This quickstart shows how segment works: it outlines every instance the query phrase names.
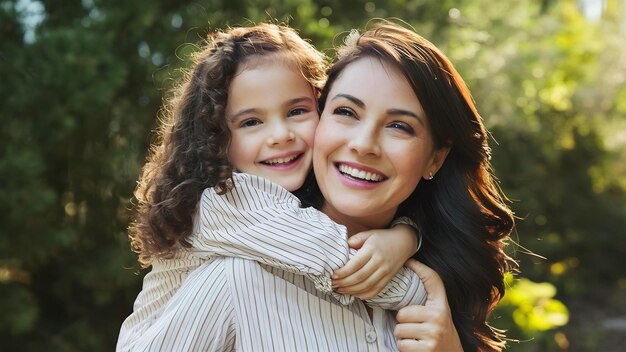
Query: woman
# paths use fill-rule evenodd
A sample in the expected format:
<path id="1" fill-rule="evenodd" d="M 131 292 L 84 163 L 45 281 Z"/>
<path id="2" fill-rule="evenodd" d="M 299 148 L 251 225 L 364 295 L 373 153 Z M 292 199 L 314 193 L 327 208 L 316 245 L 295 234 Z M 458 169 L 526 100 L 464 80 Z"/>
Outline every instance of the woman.
<path id="1" fill-rule="evenodd" d="M 487 317 L 504 293 L 503 275 L 508 269 L 510 259 L 502 250 L 514 224 L 512 213 L 506 206 L 491 174 L 490 155 L 485 128 L 462 79 L 449 60 L 434 45 L 410 30 L 383 21 L 362 35 L 353 33 L 338 51 L 338 59 L 333 63 L 320 99 L 320 107 L 323 111 L 318 127 L 314 149 L 314 169 L 324 201 L 322 210 L 336 221 L 345 224 L 353 231 L 388 221 L 397 199 L 402 197 L 396 213 L 412 217 L 424 230 L 424 243 L 416 258 L 435 270 L 444 282 L 453 319 L 465 351 L 500 351 L 504 345 L 503 335 L 486 323 Z M 376 187 L 351 179 L 344 164 L 379 173 L 398 187 Z M 410 328 L 424 319 L 415 307 L 408 307 L 397 318 L 410 325 L 398 325 L 398 338 L 420 338 L 425 333 Z M 437 319 L 442 319 L 436 330 L 452 330 L 446 319 L 445 304 L 438 303 Z M 404 346 L 418 350 L 420 341 L 403 341 Z"/>

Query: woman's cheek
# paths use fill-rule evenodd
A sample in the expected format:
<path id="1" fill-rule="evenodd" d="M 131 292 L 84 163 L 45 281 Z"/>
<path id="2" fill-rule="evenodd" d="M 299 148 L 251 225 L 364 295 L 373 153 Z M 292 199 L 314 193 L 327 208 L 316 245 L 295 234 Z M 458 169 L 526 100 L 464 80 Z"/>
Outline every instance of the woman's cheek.
<path id="1" fill-rule="evenodd" d="M 333 129 L 329 127 L 331 123 L 327 117 L 323 117 L 320 121 L 317 127 L 315 137 L 314 148 L 316 152 L 321 152 L 327 149 L 329 142 L 335 139 L 334 133 Z"/>

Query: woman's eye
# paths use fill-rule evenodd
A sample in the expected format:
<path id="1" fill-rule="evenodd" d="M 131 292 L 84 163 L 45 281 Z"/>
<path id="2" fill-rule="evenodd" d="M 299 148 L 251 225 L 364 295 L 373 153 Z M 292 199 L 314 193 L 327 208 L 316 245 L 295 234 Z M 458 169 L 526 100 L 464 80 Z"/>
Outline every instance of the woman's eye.
<path id="1" fill-rule="evenodd" d="M 334 110 L 333 113 L 337 115 L 348 116 L 355 116 L 355 114 L 353 110 L 349 108 L 345 107 L 339 107 Z"/>
<path id="2" fill-rule="evenodd" d="M 402 122 L 400 122 L 396 121 L 389 124 L 388 127 L 395 129 L 398 129 L 406 133 L 410 134 L 414 134 L 414 130 L 409 124 Z"/>
<path id="3" fill-rule="evenodd" d="M 258 125 L 262 123 L 260 120 L 256 119 L 248 119 L 241 122 L 240 127 L 252 127 Z"/>
<path id="4" fill-rule="evenodd" d="M 309 112 L 309 110 L 305 108 L 296 108 L 289 111 L 288 116 L 294 116 L 301 115 L 305 114 Z"/>

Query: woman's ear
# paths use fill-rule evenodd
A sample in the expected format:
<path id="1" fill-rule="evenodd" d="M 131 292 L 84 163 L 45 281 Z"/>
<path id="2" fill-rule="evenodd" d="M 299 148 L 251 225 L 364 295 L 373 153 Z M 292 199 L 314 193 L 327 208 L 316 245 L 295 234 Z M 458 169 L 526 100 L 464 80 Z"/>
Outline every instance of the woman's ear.
<path id="1" fill-rule="evenodd" d="M 427 180 L 432 180 L 445 161 L 450 150 L 452 146 L 449 144 L 434 151 L 432 158 L 428 167 L 425 171 L 423 178 Z"/>

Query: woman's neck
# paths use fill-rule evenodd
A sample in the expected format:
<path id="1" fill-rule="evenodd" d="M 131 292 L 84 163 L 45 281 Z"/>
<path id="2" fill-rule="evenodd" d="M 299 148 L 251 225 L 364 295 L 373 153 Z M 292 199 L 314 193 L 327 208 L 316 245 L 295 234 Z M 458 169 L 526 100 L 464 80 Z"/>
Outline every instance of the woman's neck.
<path id="1" fill-rule="evenodd" d="M 357 233 L 373 229 L 381 229 L 386 228 L 393 219 L 393 213 L 387 214 L 378 214 L 374 216 L 356 217 L 346 215 L 340 212 L 327 202 L 324 202 L 320 210 L 336 223 L 346 226 L 348 235 L 349 237 Z"/>

